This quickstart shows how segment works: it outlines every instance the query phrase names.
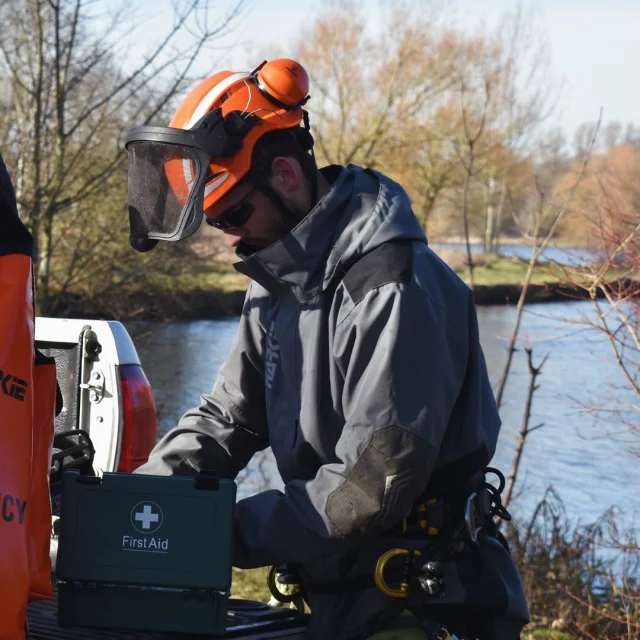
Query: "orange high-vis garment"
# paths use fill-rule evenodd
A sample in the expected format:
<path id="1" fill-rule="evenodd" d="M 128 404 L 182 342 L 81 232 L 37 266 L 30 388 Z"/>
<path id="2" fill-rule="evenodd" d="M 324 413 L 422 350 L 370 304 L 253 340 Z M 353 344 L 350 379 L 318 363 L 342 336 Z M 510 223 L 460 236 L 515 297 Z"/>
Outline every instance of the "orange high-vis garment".
<path id="1" fill-rule="evenodd" d="M 0 638 L 10 640 L 23 638 L 30 583 L 28 552 L 30 542 L 27 522 L 31 499 L 31 476 L 33 400 L 34 323 L 32 307 L 31 258 L 24 255 L 0 255 L 0 308 L 11 311 L 0 313 L 0 545 L 2 552 L 0 556 Z"/>
<path id="2" fill-rule="evenodd" d="M 52 570 L 50 555 L 51 506 L 49 476 L 53 443 L 57 384 L 55 360 L 36 351 L 33 375 L 34 402 L 31 477 L 31 498 L 27 520 L 29 531 L 29 572 L 30 578 L 29 601 L 53 598 L 51 578 Z"/>
<path id="3" fill-rule="evenodd" d="M 51 361 L 36 366 L 34 324 L 35 319 L 31 236 L 18 217 L 14 191 L 4 163 L 0 155 L 0 289 L 0 613 L 0 637 L 4 640 L 22 640 L 26 638 L 27 606 L 30 600 L 51 597 L 51 564 L 49 556 L 49 545 L 51 525 L 51 506 L 49 488 L 49 470 L 55 406 L 55 366 Z"/>

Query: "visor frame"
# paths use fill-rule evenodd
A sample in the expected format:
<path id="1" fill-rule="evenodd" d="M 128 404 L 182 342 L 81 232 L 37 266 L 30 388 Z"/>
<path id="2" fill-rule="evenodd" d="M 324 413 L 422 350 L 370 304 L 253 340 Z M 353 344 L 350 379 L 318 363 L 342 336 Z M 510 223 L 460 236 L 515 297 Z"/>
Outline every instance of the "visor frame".
<path id="1" fill-rule="evenodd" d="M 206 114 L 190 129 L 145 125 L 136 126 L 129 129 L 125 143 L 125 150 L 131 143 L 142 142 L 163 143 L 193 148 L 208 154 L 211 158 L 232 156 L 242 149 L 244 136 L 261 120 L 256 115 L 244 115 L 238 111 L 229 112 L 224 118 L 220 109 L 216 109 Z"/>
<path id="2" fill-rule="evenodd" d="M 151 231 L 142 231 L 134 232 L 131 228 L 131 235 L 143 236 L 151 240 L 178 241 L 187 238 L 195 233 L 201 225 L 204 213 L 205 184 L 209 165 L 213 157 L 227 157 L 235 154 L 242 149 L 244 136 L 261 120 L 254 116 L 247 116 L 238 111 L 231 112 L 223 117 L 220 108 L 206 114 L 190 129 L 145 125 L 135 126 L 128 130 L 124 148 L 128 151 L 130 146 L 139 143 L 161 144 L 188 148 L 197 158 L 197 175 L 174 230 L 170 234 Z"/>
<path id="3" fill-rule="evenodd" d="M 195 176 L 194 181 L 176 224 L 170 232 L 144 230 L 144 222 L 142 228 L 135 229 L 131 221 L 131 210 L 130 213 L 130 234 L 155 240 L 174 241 L 185 239 L 197 231 L 201 222 L 197 215 L 198 207 L 202 210 L 204 198 L 206 170 L 211 157 L 198 148 L 189 146 L 190 151 L 197 162 L 194 162 Z M 137 139 L 128 141 L 127 145 L 144 144 L 150 144 L 174 146 L 165 136 L 164 140 Z M 138 214 L 143 221 L 145 216 Z"/>

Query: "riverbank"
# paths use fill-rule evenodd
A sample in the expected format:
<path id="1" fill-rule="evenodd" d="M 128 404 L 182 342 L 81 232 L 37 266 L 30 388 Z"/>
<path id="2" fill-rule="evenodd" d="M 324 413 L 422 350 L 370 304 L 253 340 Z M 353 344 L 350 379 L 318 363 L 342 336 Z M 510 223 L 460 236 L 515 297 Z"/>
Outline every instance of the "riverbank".
<path id="1" fill-rule="evenodd" d="M 67 306 L 64 315 L 68 317 L 74 316 L 91 318 L 155 320 L 165 320 L 169 318 L 177 320 L 192 320 L 235 316 L 241 313 L 246 291 L 224 291 L 196 289 L 192 291 L 180 292 L 140 292 L 134 297 L 81 303 L 77 301 Z M 571 301 L 585 298 L 584 290 L 566 283 L 530 284 L 525 299 L 527 303 L 538 302 Z M 480 306 L 493 305 L 516 305 L 522 290 L 522 285 L 496 284 L 494 285 L 476 285 L 474 289 L 476 304 Z"/>
<path id="2" fill-rule="evenodd" d="M 220 318 L 238 316 L 241 312 L 249 279 L 238 273 L 230 265 L 218 266 L 211 268 L 202 267 L 172 276 L 153 274 L 143 286 L 132 285 L 92 299 L 69 295 L 59 302 L 55 316 L 62 317 L 83 317 L 88 319 L 143 320 L 167 322 L 172 321 Z M 474 294 L 477 305 L 514 305 L 518 302 L 527 268 L 526 262 L 516 259 L 493 256 L 480 256 L 474 270 Z M 567 280 L 562 271 L 541 264 L 535 271 L 525 299 L 526 303 L 569 301 L 586 298 L 585 290 Z M 465 282 L 469 282 L 468 269 L 456 252 L 453 256 L 443 257 Z"/>
<path id="3" fill-rule="evenodd" d="M 61 305 L 57 316 L 62 317 L 81 317 L 89 319 L 168 321 L 210 319 L 236 316 L 241 313 L 246 290 L 207 290 L 196 288 L 191 290 L 179 291 L 169 291 L 161 289 L 121 293 L 95 300 L 86 300 L 75 298 L 67 298 Z M 586 298 L 583 289 L 565 282 L 554 283 L 533 283 L 529 285 L 525 299 L 526 303 L 569 301 Z M 521 284 L 499 284 L 479 284 L 474 286 L 474 297 L 478 306 L 501 305 L 516 305 L 523 289 Z"/>

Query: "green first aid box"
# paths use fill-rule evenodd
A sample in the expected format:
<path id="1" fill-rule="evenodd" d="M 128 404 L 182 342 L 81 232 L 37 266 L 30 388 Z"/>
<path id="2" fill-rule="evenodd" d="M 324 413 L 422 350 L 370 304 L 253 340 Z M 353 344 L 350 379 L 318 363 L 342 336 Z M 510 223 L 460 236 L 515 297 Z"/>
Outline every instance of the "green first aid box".
<path id="1" fill-rule="evenodd" d="M 232 565 L 232 534 L 236 492 L 235 482 L 213 476 L 175 477 L 106 473 L 101 477 L 83 476 L 71 470 L 63 478 L 56 576 L 58 580 L 58 624 L 62 626 L 132 629 L 184 633 L 221 634 L 225 632 L 228 600 L 230 593 Z"/>

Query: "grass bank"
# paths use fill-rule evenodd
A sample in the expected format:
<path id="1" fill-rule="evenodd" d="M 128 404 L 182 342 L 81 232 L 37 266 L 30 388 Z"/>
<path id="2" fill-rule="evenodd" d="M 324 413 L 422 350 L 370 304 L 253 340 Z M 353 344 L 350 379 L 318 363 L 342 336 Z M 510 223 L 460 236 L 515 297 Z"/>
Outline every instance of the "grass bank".
<path id="1" fill-rule="evenodd" d="M 244 599 L 255 600 L 261 602 L 268 602 L 270 598 L 270 593 L 266 582 L 268 570 L 267 567 L 249 570 L 242 570 L 234 567 L 232 574 L 232 597 Z"/>
<path id="2" fill-rule="evenodd" d="M 191 269 L 175 276 L 154 276 L 153 281 L 159 286 L 175 292 L 198 289 L 207 290 L 216 290 L 227 293 L 240 290 L 245 291 L 250 281 L 247 277 L 235 271 L 231 265 L 220 265 L 213 268 L 206 265 L 202 265 L 196 269 Z M 520 286 L 524 279 L 528 268 L 528 262 L 516 258 L 502 257 L 495 254 L 481 254 L 474 257 L 474 284 L 481 286 Z M 566 282 L 567 276 L 560 267 L 541 263 L 534 270 L 531 282 L 538 285 L 551 285 Z M 466 264 L 466 253 L 459 251 L 444 250 L 438 254 L 465 282 L 469 283 L 469 270 Z M 609 274 L 611 278 L 616 278 L 616 272 L 612 270 Z"/>
<path id="3" fill-rule="evenodd" d="M 231 316 L 240 314 L 250 279 L 235 271 L 230 263 L 209 263 L 202 261 L 171 274 L 155 273 L 148 274 L 143 283 L 132 283 L 89 300 L 82 296 L 66 296 L 55 315 L 66 317 L 100 318 L 122 320 L 145 320 L 166 322 Z M 522 283 L 527 271 L 527 263 L 521 260 L 493 255 L 474 256 L 474 294 L 477 305 L 496 305 L 515 304 L 520 296 Z M 570 284 L 560 268 L 541 264 L 535 270 L 527 295 L 527 302 L 574 300 L 584 296 L 584 289 L 574 284 Z M 464 252 L 444 252 L 441 256 L 466 283 L 470 281 Z M 617 275 L 612 271 L 611 279 Z"/>

